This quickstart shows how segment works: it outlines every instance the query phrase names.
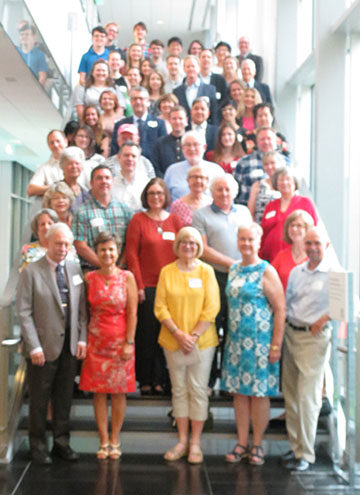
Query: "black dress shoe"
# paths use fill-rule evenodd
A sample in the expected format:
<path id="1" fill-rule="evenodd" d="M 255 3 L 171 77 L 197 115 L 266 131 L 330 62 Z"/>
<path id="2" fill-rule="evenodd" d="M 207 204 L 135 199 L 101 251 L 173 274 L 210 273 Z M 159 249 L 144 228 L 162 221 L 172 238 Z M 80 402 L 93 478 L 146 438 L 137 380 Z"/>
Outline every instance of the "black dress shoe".
<path id="1" fill-rule="evenodd" d="M 62 458 L 63 460 L 70 461 L 77 461 L 79 458 L 79 454 L 74 451 L 69 445 L 65 446 L 62 446 L 55 444 L 51 452 L 52 455 Z"/>
<path id="2" fill-rule="evenodd" d="M 295 461 L 296 459 L 294 452 L 291 450 L 290 450 L 284 454 L 281 458 L 282 462 L 287 463 L 290 461 Z"/>
<path id="3" fill-rule="evenodd" d="M 300 458 L 301 459 L 296 459 L 295 461 L 291 461 L 285 465 L 286 468 L 292 471 L 300 472 L 304 472 L 310 469 L 311 465 L 309 462 L 304 459 Z"/>
<path id="4" fill-rule="evenodd" d="M 50 465 L 52 464 L 52 460 L 48 452 L 46 451 L 32 451 L 31 454 L 31 458 L 33 463 L 39 465 Z"/>

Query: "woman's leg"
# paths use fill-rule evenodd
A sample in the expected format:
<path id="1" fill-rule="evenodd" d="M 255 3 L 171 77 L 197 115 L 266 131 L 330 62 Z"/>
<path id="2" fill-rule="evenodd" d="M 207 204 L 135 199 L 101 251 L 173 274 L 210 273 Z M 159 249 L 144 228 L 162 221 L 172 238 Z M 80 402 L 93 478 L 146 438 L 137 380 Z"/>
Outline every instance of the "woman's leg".
<path id="1" fill-rule="evenodd" d="M 260 446 L 262 442 L 263 436 L 266 429 L 269 421 L 270 409 L 270 401 L 269 397 L 251 397 L 251 416 L 253 428 L 253 444 Z"/>
<path id="2" fill-rule="evenodd" d="M 250 424 L 250 417 L 251 413 L 250 402 L 250 397 L 240 394 L 235 394 L 233 403 L 234 407 L 235 416 L 237 429 L 237 434 L 238 444 L 247 447 L 248 443 Z"/>
<path id="3" fill-rule="evenodd" d="M 94 393 L 93 406 L 94 404 L 94 411 L 99 433 L 100 439 L 100 445 L 107 445 L 109 441 L 108 424 L 108 413 L 107 398 L 107 394 L 98 393 Z"/>
<path id="4" fill-rule="evenodd" d="M 250 456 L 250 464 L 260 465 L 264 463 L 264 456 L 263 451 L 261 446 L 263 438 L 264 433 L 267 427 L 269 421 L 270 409 L 270 401 L 269 397 L 251 397 L 251 416 L 253 428 L 253 445 L 251 449 Z"/>
<path id="5" fill-rule="evenodd" d="M 110 439 L 110 443 L 113 445 L 118 445 L 119 441 L 120 432 L 122 428 L 125 416 L 126 408 L 126 394 L 111 394 L 111 401 L 112 409 L 111 413 L 112 423 L 112 429 Z"/>
<path id="6" fill-rule="evenodd" d="M 173 416 L 175 417 L 178 431 L 178 443 L 171 449 L 165 453 L 165 459 L 169 461 L 176 460 L 186 455 L 188 449 L 189 427 L 189 412 L 188 396 L 186 388 L 186 366 L 180 366 L 174 361 L 173 356 L 174 353 L 165 349 L 164 351 L 169 370 L 172 387 L 172 394 Z"/>

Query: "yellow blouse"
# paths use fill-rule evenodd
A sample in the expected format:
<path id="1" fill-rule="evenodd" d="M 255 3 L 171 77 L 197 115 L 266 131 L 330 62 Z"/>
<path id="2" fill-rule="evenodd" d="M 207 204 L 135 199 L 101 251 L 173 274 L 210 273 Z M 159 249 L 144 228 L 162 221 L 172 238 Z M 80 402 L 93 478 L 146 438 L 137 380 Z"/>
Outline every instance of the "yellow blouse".
<path id="1" fill-rule="evenodd" d="M 199 259 L 196 268 L 190 272 L 183 272 L 178 269 L 176 261 L 162 268 L 157 286 L 154 310 L 156 318 L 161 321 L 171 318 L 180 330 L 190 335 L 199 321 L 211 322 L 210 326 L 200 337 L 197 342 L 200 350 L 219 345 L 214 321 L 220 309 L 220 302 L 219 289 L 213 268 Z M 174 336 L 162 325 L 158 340 L 159 344 L 168 350 L 175 351 L 179 349 L 178 343 Z"/>

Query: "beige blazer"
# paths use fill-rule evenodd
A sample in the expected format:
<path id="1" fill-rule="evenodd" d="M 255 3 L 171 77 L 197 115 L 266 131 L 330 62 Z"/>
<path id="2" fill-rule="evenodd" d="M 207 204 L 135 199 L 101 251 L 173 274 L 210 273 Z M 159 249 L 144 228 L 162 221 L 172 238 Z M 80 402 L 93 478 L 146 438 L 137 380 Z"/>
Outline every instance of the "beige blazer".
<path id="1" fill-rule="evenodd" d="M 24 353 L 28 357 L 31 350 L 42 346 L 46 361 L 53 361 L 57 359 L 63 347 L 65 336 L 65 318 L 56 281 L 46 256 L 37 261 L 26 266 L 20 275 L 16 303 L 20 327 L 24 345 Z M 80 266 L 73 262 L 65 261 L 65 268 L 69 289 L 70 311 L 70 348 L 72 355 L 76 355 L 77 342 L 82 341 L 86 342 L 87 324 L 84 283 Z"/>

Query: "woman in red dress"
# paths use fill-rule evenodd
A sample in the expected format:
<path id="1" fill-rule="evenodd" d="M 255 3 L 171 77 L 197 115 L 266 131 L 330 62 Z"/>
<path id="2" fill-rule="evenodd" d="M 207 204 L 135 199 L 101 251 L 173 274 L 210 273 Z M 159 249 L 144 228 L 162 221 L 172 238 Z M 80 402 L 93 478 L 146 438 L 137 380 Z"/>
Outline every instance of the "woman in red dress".
<path id="1" fill-rule="evenodd" d="M 94 408 L 100 439 L 100 447 L 97 453 L 98 459 L 118 459 L 121 455 L 119 438 L 124 419 L 126 407 L 126 393 L 136 391 L 135 370 L 134 341 L 137 317 L 137 289 L 134 277 L 131 272 L 122 270 L 116 266 L 119 255 L 119 245 L 117 237 L 107 232 L 101 232 L 95 242 L 95 250 L 101 266 L 99 270 L 87 273 L 84 278 L 88 285 L 88 299 L 90 306 L 90 321 L 88 331 L 88 345 L 87 356 L 83 363 L 79 389 L 94 392 Z M 111 394 L 112 417 L 112 430 L 109 437 L 107 394 Z"/>

